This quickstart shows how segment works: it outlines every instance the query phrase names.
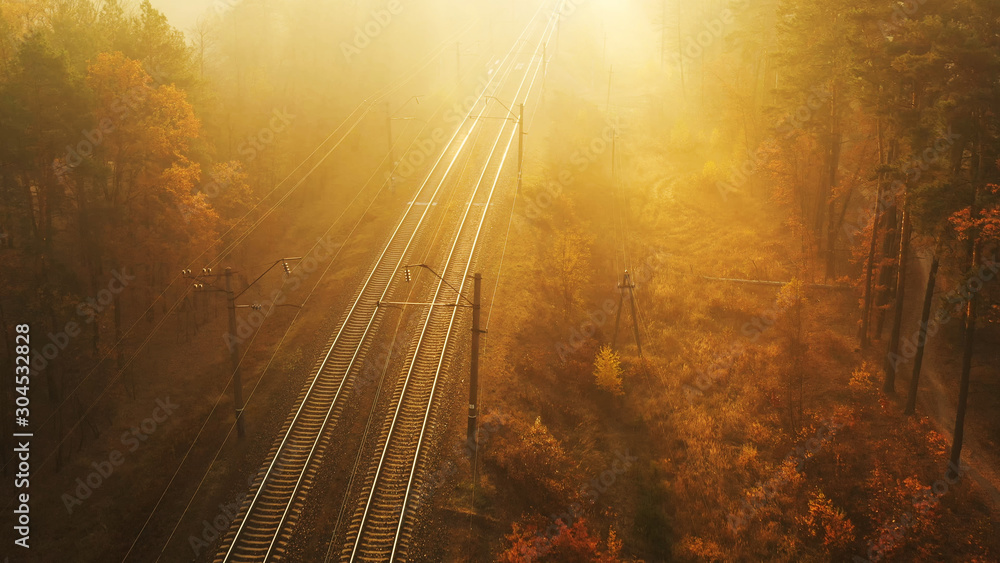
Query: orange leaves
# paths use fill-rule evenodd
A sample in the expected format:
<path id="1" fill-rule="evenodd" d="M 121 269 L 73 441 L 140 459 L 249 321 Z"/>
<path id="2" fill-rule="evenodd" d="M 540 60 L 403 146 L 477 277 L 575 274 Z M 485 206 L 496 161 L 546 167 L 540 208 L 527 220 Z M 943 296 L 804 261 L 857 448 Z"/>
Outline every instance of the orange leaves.
<path id="1" fill-rule="evenodd" d="M 549 431 L 538 417 L 531 426 L 517 418 L 510 420 L 497 434 L 495 441 L 485 452 L 485 460 L 494 465 L 506 476 L 515 487 L 541 501 L 546 500 L 564 504 L 573 500 L 570 483 L 575 481 L 567 478 L 567 469 L 572 468 L 573 464 L 560 443 Z"/>
<path id="2" fill-rule="evenodd" d="M 978 236 L 980 240 L 1000 238 L 1000 207 L 994 204 L 980 209 L 977 218 L 973 219 L 971 215 L 971 209 L 967 207 L 951 215 L 949 221 L 961 240 L 967 240 L 969 236 L 969 231 L 975 229 L 979 231 Z M 985 189 L 995 196 L 1000 190 L 1000 186 L 993 184 L 988 184 Z"/>
<path id="3" fill-rule="evenodd" d="M 505 537 L 510 546 L 497 556 L 497 561 L 503 563 L 517 563 L 535 561 L 542 553 L 544 546 L 543 538 L 539 537 L 537 528 L 533 526 L 526 527 L 515 521 L 511 533 Z"/>
<path id="4" fill-rule="evenodd" d="M 573 561 L 588 560 L 599 561 L 598 557 L 593 557 L 598 555 L 598 538 L 591 537 L 583 519 L 579 519 L 570 527 L 559 521 L 559 532 L 549 540 L 550 550 L 549 554 L 554 561 Z"/>
<path id="5" fill-rule="evenodd" d="M 171 160 L 187 152 L 190 140 L 198 137 L 200 124 L 183 92 L 170 85 L 155 85 L 140 63 L 117 52 L 100 54 L 88 67 L 87 84 L 95 94 L 96 104 L 94 112 L 101 139 L 95 143 L 100 160 L 113 162 L 116 168 L 139 174 L 150 172 L 147 168 L 169 167 Z"/>
<path id="6" fill-rule="evenodd" d="M 148 109 L 150 113 L 148 124 L 153 125 L 156 132 L 161 135 L 162 150 L 177 153 L 187 150 L 189 141 L 198 137 L 200 132 L 200 122 L 194 115 L 192 107 L 187 101 L 185 93 L 172 85 L 162 85 L 155 89 L 150 96 Z"/>
<path id="7" fill-rule="evenodd" d="M 114 220 L 106 223 L 107 239 L 117 261 L 142 261 L 143 256 L 154 255 L 170 260 L 177 259 L 190 247 L 203 248 L 214 240 L 219 215 L 209 207 L 206 196 L 194 193 L 201 176 L 200 166 L 188 160 L 189 142 L 199 135 L 200 124 L 183 92 L 171 85 L 156 85 L 139 62 L 117 52 L 98 54 L 88 67 L 87 84 L 94 93 L 96 128 L 87 135 L 93 149 L 92 159 L 101 173 L 102 192 Z"/>
<path id="8" fill-rule="evenodd" d="M 237 223 L 256 202 L 253 196 L 248 177 L 240 161 L 229 161 L 213 164 L 210 175 L 211 181 L 204 182 L 200 189 L 205 198 L 211 201 L 211 205 L 218 213 L 223 223 L 222 227 L 226 229 Z"/>
<path id="9" fill-rule="evenodd" d="M 726 559 L 726 553 L 715 541 L 706 538 L 688 535 L 683 537 L 678 543 L 676 550 L 677 554 L 685 560 L 700 561 L 721 561 Z"/>
<path id="10" fill-rule="evenodd" d="M 871 367 L 866 363 L 852 371 L 851 377 L 849 382 L 849 386 L 852 390 L 868 394 L 877 389 Z"/>
<path id="11" fill-rule="evenodd" d="M 814 537 L 822 539 L 822 544 L 826 549 L 835 550 L 841 550 L 847 548 L 855 539 L 855 526 L 842 510 L 834 506 L 831 500 L 826 497 L 822 492 L 812 492 L 808 504 L 808 514 L 798 519 Z"/>
<path id="12" fill-rule="evenodd" d="M 97 104 L 95 113 L 99 121 L 104 118 L 116 117 L 121 114 L 137 108 L 151 87 L 152 80 L 142 67 L 141 62 L 129 59 L 119 52 L 113 53 L 100 53 L 88 67 L 87 85 L 94 91 Z"/>
<path id="13" fill-rule="evenodd" d="M 497 561 L 505 563 L 525 563 L 539 561 L 558 563 L 616 563 L 622 560 L 619 555 L 622 545 L 613 529 L 609 530 L 606 546 L 602 548 L 600 538 L 592 536 L 587 527 L 585 519 L 581 518 L 569 526 L 560 520 L 549 526 L 549 530 L 541 530 L 534 524 L 525 525 L 515 522 L 511 533 L 505 537 L 510 546 L 497 556 Z"/>

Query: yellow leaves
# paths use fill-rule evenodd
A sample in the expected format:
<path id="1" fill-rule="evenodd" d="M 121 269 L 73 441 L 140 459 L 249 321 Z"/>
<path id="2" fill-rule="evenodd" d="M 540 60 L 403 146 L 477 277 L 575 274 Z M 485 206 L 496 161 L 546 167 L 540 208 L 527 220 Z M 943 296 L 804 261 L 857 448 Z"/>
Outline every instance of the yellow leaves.
<path id="1" fill-rule="evenodd" d="M 164 149 L 176 152 L 188 149 L 187 144 L 189 140 L 197 138 L 200 133 L 200 122 L 194 114 L 191 105 L 187 102 L 185 93 L 172 85 L 162 85 L 155 89 L 151 95 L 149 108 L 152 123 L 159 126 L 167 145 Z"/>
<path id="2" fill-rule="evenodd" d="M 573 480 L 566 476 L 573 472 L 574 465 L 559 442 L 538 417 L 531 425 L 517 418 L 512 418 L 497 431 L 496 435 L 490 437 L 490 447 L 484 451 L 484 460 L 503 474 L 512 484 L 528 494 L 547 501 L 568 502 Z"/>
<path id="3" fill-rule="evenodd" d="M 190 193 L 193 189 L 200 176 L 200 167 L 197 163 L 193 163 L 186 158 L 180 157 L 167 168 L 162 171 L 161 176 L 163 191 L 175 194 Z"/>
<path id="4" fill-rule="evenodd" d="M 0 29 L 5 35 L 9 34 L 10 39 L 14 42 L 19 42 L 33 31 L 46 24 L 46 13 L 47 3 L 39 0 L 24 0 L 16 2 L 0 2 Z M 9 55 L 16 52 L 16 48 L 11 50 L 4 49 L 0 51 Z M 6 41 L 7 37 L 1 37 L 0 41 Z"/>
<path id="5" fill-rule="evenodd" d="M 140 62 L 128 58 L 120 52 L 100 53 L 88 67 L 87 85 L 93 90 L 98 105 L 96 111 L 98 121 L 104 118 L 111 118 L 135 109 L 148 94 L 152 80 L 142 67 Z"/>
<path id="6" fill-rule="evenodd" d="M 801 280 L 794 278 L 782 286 L 778 294 L 776 301 L 780 310 L 786 310 L 799 304 L 802 301 L 803 287 Z"/>
<path id="7" fill-rule="evenodd" d="M 857 394 L 865 396 L 876 394 L 876 387 L 875 378 L 869 365 L 865 363 L 853 371 L 848 385 L 851 390 Z"/>
<path id="8" fill-rule="evenodd" d="M 610 346 L 605 345 L 599 351 L 595 359 L 595 365 L 594 375 L 598 386 L 603 389 L 617 396 L 621 396 L 625 394 L 622 388 L 622 371 L 619 355 L 610 348 Z"/>
<path id="9" fill-rule="evenodd" d="M 210 180 L 206 179 L 201 189 L 212 202 L 212 206 L 216 209 L 223 220 L 225 229 L 238 222 L 255 203 L 247 174 L 243 169 L 242 163 L 234 160 L 213 165 L 210 176 Z"/>
<path id="10" fill-rule="evenodd" d="M 607 540 L 607 548 L 608 556 L 613 560 L 617 560 L 623 546 L 623 542 L 617 535 L 612 525 L 609 529 Z"/>
<path id="11" fill-rule="evenodd" d="M 143 191 L 129 203 L 128 221 L 109 225 L 108 239 L 111 251 L 121 261 L 141 262 L 144 256 L 153 255 L 161 256 L 168 260 L 178 258 L 183 250 L 189 247 L 204 248 L 214 240 L 218 216 L 208 204 L 204 194 L 194 194 L 193 190 L 200 177 L 200 165 L 179 157 L 166 168 L 150 176 L 148 180 L 149 188 Z"/>
<path id="12" fill-rule="evenodd" d="M 107 200 L 114 206 L 120 206 L 121 216 L 128 220 L 110 226 L 109 238 L 119 261 L 131 254 L 137 259 L 147 255 L 175 258 L 187 247 L 203 248 L 214 240 L 218 217 L 204 195 L 195 193 L 201 174 L 200 166 L 187 159 L 190 141 L 199 135 L 200 124 L 184 92 L 171 85 L 156 85 L 140 63 L 118 52 L 98 54 L 89 64 L 86 82 L 94 95 L 95 129 L 88 134 L 95 163 L 106 172 Z"/>

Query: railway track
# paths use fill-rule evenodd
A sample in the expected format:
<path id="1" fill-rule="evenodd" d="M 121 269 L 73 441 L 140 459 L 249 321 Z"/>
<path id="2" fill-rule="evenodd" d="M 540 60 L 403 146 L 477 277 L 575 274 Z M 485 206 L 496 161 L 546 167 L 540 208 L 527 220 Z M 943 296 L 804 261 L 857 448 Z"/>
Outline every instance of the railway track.
<path id="1" fill-rule="evenodd" d="M 534 17 L 492 74 L 488 83 L 451 138 L 404 212 L 336 331 L 330 339 L 309 380 L 270 451 L 261 472 L 220 547 L 215 561 L 265 561 L 281 559 L 285 554 L 292 531 L 302 512 L 303 504 L 315 479 L 322 458 L 329 446 L 328 429 L 337 422 L 345 407 L 352 386 L 383 317 L 376 303 L 391 297 L 397 289 L 398 273 L 420 242 L 434 209 L 430 204 L 438 199 L 461 156 L 490 108 L 485 102 L 486 92 L 500 84 L 514 72 L 521 47 L 534 22 Z"/>
<path id="2" fill-rule="evenodd" d="M 443 377 L 452 358 L 453 348 L 449 344 L 458 327 L 459 309 L 463 304 L 462 293 L 466 288 L 489 210 L 500 182 L 504 165 L 517 132 L 516 127 L 503 126 L 497 135 L 476 185 L 475 192 L 466 205 L 458 230 L 440 268 L 442 279 L 438 283 L 426 311 L 421 316 L 422 326 L 415 347 L 407 357 L 405 374 L 397 383 L 393 395 L 391 417 L 387 417 L 377 443 L 375 460 L 368 469 L 362 485 L 357 508 L 346 532 L 346 542 L 340 554 L 340 560 L 361 561 L 385 561 L 406 560 L 413 527 L 413 516 L 422 496 L 419 491 L 424 491 L 425 447 L 431 429 L 437 426 L 435 399 L 444 382 Z M 528 99 L 540 72 L 542 47 L 555 30 L 555 20 L 550 17 L 535 48 L 513 99 L 515 104 Z"/>

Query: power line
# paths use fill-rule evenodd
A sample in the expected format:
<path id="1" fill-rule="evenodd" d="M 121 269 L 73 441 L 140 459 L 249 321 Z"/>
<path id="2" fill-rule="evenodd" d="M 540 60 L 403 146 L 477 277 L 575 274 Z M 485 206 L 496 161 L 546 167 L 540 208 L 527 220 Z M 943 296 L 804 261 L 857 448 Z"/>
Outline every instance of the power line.
<path id="1" fill-rule="evenodd" d="M 202 432 L 224 396 L 224 388 L 212 410 L 188 449 L 153 509 L 123 560 L 127 557 L 151 520 Z M 192 504 L 194 499 L 210 473 L 232 431 L 236 426 L 235 422 L 227 433 L 206 470 L 163 546 L 158 559 L 162 555 Z M 274 360 L 295 323 L 304 308 L 300 308 L 289 324 L 275 348 L 256 383 L 247 397 L 246 404 L 249 403 Z M 323 240 L 342 219 L 372 181 L 389 157 L 387 154 L 353 199 L 319 240 Z M 345 242 L 349 241 L 370 211 L 378 197 L 385 189 L 387 184 L 383 183 L 346 237 Z M 303 301 L 303 307 L 309 300 L 344 248 L 343 243 Z M 413 147 L 420 137 L 420 133 L 409 143 L 407 150 Z M 430 125 L 426 122 L 419 132 L 425 131 Z M 318 240 L 307 253 L 311 252 L 319 245 Z M 243 357 L 245 358 L 253 341 L 252 338 Z M 447 102 L 443 102 L 434 113 L 438 112 Z M 253 337 L 260 333 L 259 328 Z M 395 142 L 400 143 L 401 139 Z"/>
<path id="2" fill-rule="evenodd" d="M 368 97 L 325 139 L 302 162 L 255 205 L 243 218 L 232 225 L 216 242 L 227 235 L 300 168 L 331 138 L 343 127 L 357 111 L 367 104 L 368 107 L 352 128 L 352 130 L 377 102 L 400 88 L 430 64 L 447 46 L 452 38 L 466 33 L 477 22 L 473 21 L 468 26 L 445 41 L 434 51 L 430 54 L 424 64 L 383 89 L 380 93 Z M 60 447 L 79 426 L 90 412 L 120 378 L 170 315 L 183 300 L 183 294 L 168 310 L 150 332 L 136 350 L 74 424 L 66 432 L 53 449 L 32 472 L 33 473 L 45 465 L 54 455 L 58 454 Z M 52 418 L 94 373 L 101 364 L 129 335 L 139 322 L 166 293 L 169 288 L 182 276 L 178 273 L 151 303 L 144 313 L 140 314 L 126 332 L 104 355 L 39 426 L 40 431 Z M 319 163 L 312 168 L 281 200 L 273 204 L 268 214 L 278 205 L 313 172 L 346 137 L 346 133 L 332 149 L 325 154 Z M 209 251 L 211 246 L 200 254 L 188 265 L 189 269 L 195 266 L 195 262 Z"/>
<path id="3" fill-rule="evenodd" d="M 200 490 L 201 485 L 203 484 L 208 475 L 211 471 L 212 467 L 217 459 L 219 454 L 221 451 L 222 445 L 220 445 L 220 447 L 205 473 L 202 478 L 195 492 L 192 496 L 192 497 L 189 501 L 187 506 L 182 514 L 180 518 L 181 518 L 181 521 L 185 515 L 186 515 L 187 511 L 190 506 L 192 501 L 193 501 L 194 495 L 196 495 L 198 490 Z M 365 212 L 356 224 L 350 235 L 348 237 L 349 240 L 350 238 L 361 223 L 365 215 L 367 215 L 368 210 L 370 210 L 371 206 L 374 204 L 375 198 L 373 198 Z M 289 325 L 289 326 L 279 343 L 278 347 L 279 349 L 281 345 L 284 341 L 291 327 L 291 325 Z M 257 385 L 256 383 L 253 390 L 251 393 L 250 397 L 251 399 L 257 387 L 263 379 L 263 374 L 259 380 L 258 378 Z M 276 349 L 270 360 L 265 368 L 265 372 L 267 370 L 277 353 L 277 349 Z M 379 190 L 379 193 L 384 189 L 387 184 L 383 183 Z M 373 173 L 373 174 L 366 183 L 366 185 L 371 182 L 372 178 L 374 178 L 375 173 Z M 381 163 L 376 169 L 376 174 L 378 170 L 382 170 L 382 168 Z M 175 531 L 177 527 L 181 523 L 179 519 L 176 525 L 175 525 L 174 529 Z M 171 538 L 168 538 L 168 544 L 170 540 L 171 539 L 174 532 L 172 530 L 171 534 Z M 444 107 L 445 103 L 441 103 L 443 104 L 440 106 L 438 111 L 440 111 L 440 107 Z M 410 146 L 414 146 L 413 145 L 416 141 L 416 140 L 412 142 L 411 142 Z M 296 318 L 292 320 L 293 325 L 295 321 L 298 317 L 297 315 Z M 180 465 L 177 470 L 178 471 L 174 473 L 176 478 L 176 474 L 180 469 Z M 228 435 L 231 434 L 232 430 L 231 428 L 230 431 L 226 438 L 228 439 Z M 429 125 L 428 123 L 424 128 L 425 129 L 430 126 Z M 166 489 L 163 494 L 165 495 L 167 491 Z M 339 256 L 340 251 L 338 251 L 337 256 Z M 328 272 L 330 265 L 329 267 L 328 265 L 327 270 Z M 310 295 L 311 296 L 312 295 L 312 291 L 311 290 Z M 316 286 L 314 286 L 313 291 L 314 291 Z M 383 159 L 383 164 L 385 161 L 385 159 Z M 337 259 L 335 255 L 334 260 Z M 153 517 L 151 513 L 150 518 Z M 327 272 L 324 272 L 324 277 L 326 273 Z M 167 489 L 169 489 L 169 483 Z M 318 284 L 320 282 L 317 282 L 317 286 Z M 223 446 L 225 442 L 224 440 L 223 444 Z M 137 538 L 136 542 L 139 539 Z M 155 509 L 154 507 L 154 511 L 155 513 Z M 140 534 L 141 536 L 141 532 L 140 530 Z M 166 546 L 165 544 L 164 549 Z M 391 150 L 390 153 L 391 155 Z M 376 196 L 377 198 L 377 193 Z M 331 228 L 332 230 L 332 225 Z M 329 228 L 328 231 L 329 233 Z M 331 264 L 332 266 L 332 261 Z M 395 339 L 395 334 L 394 337 Z M 147 522 L 148 524 L 148 519 Z"/>
<path id="4" fill-rule="evenodd" d="M 512 202 L 499 265 L 485 325 L 484 332 L 488 334 L 495 300 L 500 286 L 503 267 L 514 212 L 520 190 L 516 190 Z M 473 452 L 472 468 L 473 472 L 472 479 L 472 502 L 474 507 L 475 502 L 476 488 L 478 481 L 478 460 L 480 451 L 477 446 Z M 479 392 L 477 402 L 481 413 L 483 404 L 479 398 L 485 394 L 486 382 L 482 379 L 479 384 Z M 533 123 L 540 106 L 536 103 L 533 108 L 529 117 L 529 124 Z M 487 338 L 483 345 L 483 358 L 485 359 L 490 340 Z M 543 43 L 543 57 L 548 41 L 546 39 Z M 472 518 L 470 514 L 469 525 L 471 536 Z M 557 29 L 558 27 L 558 11 L 557 13 Z M 543 91 L 544 89 L 544 74 L 543 76 Z M 536 78 L 538 70 L 536 67 Z"/>

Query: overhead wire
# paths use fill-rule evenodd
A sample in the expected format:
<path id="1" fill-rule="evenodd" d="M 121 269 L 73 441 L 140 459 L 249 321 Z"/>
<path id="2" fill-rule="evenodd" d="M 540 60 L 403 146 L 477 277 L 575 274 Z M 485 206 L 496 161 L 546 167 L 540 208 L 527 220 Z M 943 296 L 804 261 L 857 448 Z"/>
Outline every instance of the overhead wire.
<path id="1" fill-rule="evenodd" d="M 405 317 L 401 314 L 393 331 L 389 351 L 379 379 L 379 384 L 375 393 L 375 398 L 369 411 L 364 430 L 361 443 L 365 443 L 370 433 L 380 397 L 392 355 L 395 351 L 398 337 Z M 344 495 L 335 525 L 331 535 L 324 561 L 329 561 L 332 555 L 333 546 L 340 529 L 340 525 L 346 512 L 350 494 L 361 462 L 363 448 L 359 448 L 352 467 L 351 475 L 345 488 Z M 442 231 L 446 217 L 442 214 L 441 218 L 428 246 L 428 251 L 421 262 L 426 263 L 434 241 L 439 237 Z M 458 176 L 459 180 L 465 175 L 472 158 L 471 152 L 466 158 L 461 171 Z M 417 287 L 412 285 L 404 301 L 410 302 Z M 474 146 L 483 132 L 483 128 L 477 128 L 472 145 Z M 454 189 L 447 196 L 445 208 L 449 207 L 454 198 Z"/>
<path id="2" fill-rule="evenodd" d="M 271 206 L 264 216 L 268 216 L 279 205 L 329 156 L 372 109 L 378 101 L 396 91 L 429 65 L 453 42 L 453 38 L 468 32 L 477 21 L 473 21 L 467 26 L 441 43 L 427 58 L 426 62 L 363 101 L 309 155 L 255 204 L 240 220 L 235 222 L 207 248 L 191 261 L 186 269 L 192 269 L 197 261 L 248 217 L 271 195 L 290 178 L 330 140 L 364 106 L 364 112 L 355 121 L 349 130 L 322 159 L 279 200 Z M 89 413 L 126 371 L 177 307 L 185 299 L 183 294 L 164 314 L 126 362 L 122 365 L 97 397 L 37 467 L 32 468 L 33 472 L 45 465 L 55 455 L 59 453 L 59 448 L 79 426 Z M 93 367 L 73 388 L 40 424 L 38 430 L 42 429 L 65 405 L 79 390 L 107 358 L 124 342 L 139 323 L 166 294 L 176 281 L 185 276 L 176 275 L 112 346 L 106 351 Z M 261 224 L 259 219 L 240 237 L 220 253 L 213 265 L 218 263 L 218 259 L 230 252 L 237 245 L 247 238 L 248 233 Z M 9 465 L 9 460 L 3 467 Z"/>
<path id="3" fill-rule="evenodd" d="M 384 188 L 384 185 L 378 190 L 354 227 L 341 245 L 315 283 L 287 327 L 264 367 L 262 372 L 253 386 L 244 403 L 244 410 L 248 406 L 256 391 L 273 362 L 281 347 L 304 308 L 313 294 L 341 253 L 346 243 L 351 237 Z M 133 547 L 152 518 L 190 453 L 194 447 L 211 418 L 225 396 L 225 392 L 235 375 L 235 369 L 229 380 L 217 398 L 208 416 L 186 452 L 153 510 L 147 518 L 146 522 L 133 542 Z M 162 555 L 190 507 L 193 500 L 204 483 L 229 437 L 237 426 L 238 422 L 234 420 L 208 467 L 167 539 L 158 558 Z M 306 252 L 305 256 L 312 252 L 336 225 L 361 194 L 381 168 L 381 164 L 365 183 L 363 188 L 335 221 L 310 249 Z M 240 359 L 237 369 L 241 366 L 247 356 L 255 338 L 261 333 L 262 326 L 256 330 L 246 347 L 246 351 Z M 265 316 L 265 320 L 270 317 L 270 312 L 273 308 L 273 303 Z M 282 284 L 278 291 L 283 291 L 287 279 Z M 388 160 L 387 155 L 382 162 Z"/>
<path id="4" fill-rule="evenodd" d="M 260 376 L 252 388 L 245 402 L 244 408 L 248 405 L 273 362 L 282 345 L 304 309 L 305 305 L 313 295 L 315 291 L 339 256 L 345 246 L 362 223 L 386 186 L 384 182 L 379 188 L 338 250 L 315 283 L 286 329 L 271 355 Z M 148 525 L 204 429 L 224 397 L 227 383 L 198 433 L 188 449 L 153 509 L 133 543 L 125 557 L 127 557 Z M 194 499 L 206 480 L 226 443 L 237 425 L 235 420 L 221 443 L 208 467 L 173 528 L 161 550 L 158 558 L 163 554 L 180 524 L 192 505 Z M 310 249 L 306 254 L 313 251 L 341 220 L 369 185 L 389 158 L 388 153 L 382 160 L 351 202 L 347 205 L 335 221 Z M 420 132 L 410 143 L 408 149 L 413 147 L 420 137 Z M 246 350 L 238 365 L 241 365 L 250 348 L 249 343 Z M 419 132 L 425 131 L 431 126 L 426 122 Z M 402 141 L 397 139 L 393 145 L 393 150 Z M 261 333 L 259 327 L 253 338 Z M 442 103 L 435 114 L 446 104 Z M 235 369 L 230 378 L 230 383 L 235 373 Z"/>
<path id="5" fill-rule="evenodd" d="M 487 315 L 484 332 L 488 334 L 491 323 L 493 308 L 500 285 L 504 262 L 514 213 L 519 194 L 516 190 L 511 206 L 497 273 Z M 472 463 L 473 474 L 472 493 L 472 503 L 475 504 L 476 494 L 476 488 L 478 481 L 479 449 L 478 447 L 474 449 Z M 478 399 L 486 394 L 487 385 L 485 381 L 480 381 L 477 398 L 477 404 L 479 404 L 479 412 L 483 412 L 482 401 Z M 528 123 L 533 123 L 540 105 L 536 103 L 529 114 Z M 482 354 L 484 363 L 487 351 L 490 347 L 491 339 L 487 337 L 484 342 Z M 470 515 L 469 523 L 470 537 L 473 523 Z M 548 40 L 544 40 L 545 46 L 551 40 L 551 35 Z M 559 10 L 554 17 L 559 18 Z M 544 88 L 544 75 L 543 77 L 543 90 Z M 536 68 L 536 77 L 538 72 Z M 523 168 L 521 172 L 523 177 Z"/>
<path id="6" fill-rule="evenodd" d="M 231 226 L 219 239 L 223 238 L 247 217 L 311 158 L 344 126 L 359 109 L 367 104 L 367 108 L 335 145 L 278 201 L 271 206 L 264 216 L 268 216 L 300 186 L 308 176 L 318 168 L 372 109 L 379 100 L 383 99 L 400 88 L 435 60 L 452 43 L 452 38 L 464 34 L 474 25 L 475 21 L 444 41 L 429 55 L 424 63 L 378 93 L 368 97 L 308 156 L 238 221 Z M 115 375 L 98 396 L 66 433 L 53 450 L 34 471 L 46 464 L 51 457 L 59 451 L 58 447 L 66 440 L 129 367 L 170 315 L 184 299 L 182 295 L 169 309 Z M 73 389 L 43 422 L 40 428 L 44 426 L 52 417 L 87 380 L 110 354 L 110 349 L 86 376 Z M 212 264 L 217 264 L 219 259 L 248 237 L 248 233 L 261 224 L 259 219 L 244 234 L 226 248 Z M 171 285 L 183 276 L 177 275 L 146 310 L 147 313 L 160 298 L 164 295 Z M 139 315 L 134 323 L 115 345 L 117 347 L 127 336 L 145 314 Z M 189 268 L 202 256 L 209 251 L 206 249 L 189 264 Z"/>
<path id="7" fill-rule="evenodd" d="M 466 141 L 463 141 L 459 148 L 460 151 L 461 149 L 461 147 L 464 146 Z M 411 207 L 414 203 L 416 202 L 411 202 Z M 441 159 L 439 158 L 438 161 L 439 163 Z M 456 133 L 456 135 L 457 137 L 458 133 Z M 441 158 L 443 158 L 443 154 L 442 156 Z M 449 168 L 450 170 L 450 166 L 449 164 Z M 437 164 L 434 165 L 437 166 Z M 454 136 L 453 139 L 454 141 Z M 450 140 L 449 143 L 451 142 Z M 446 173 L 447 175 L 447 170 Z"/>

